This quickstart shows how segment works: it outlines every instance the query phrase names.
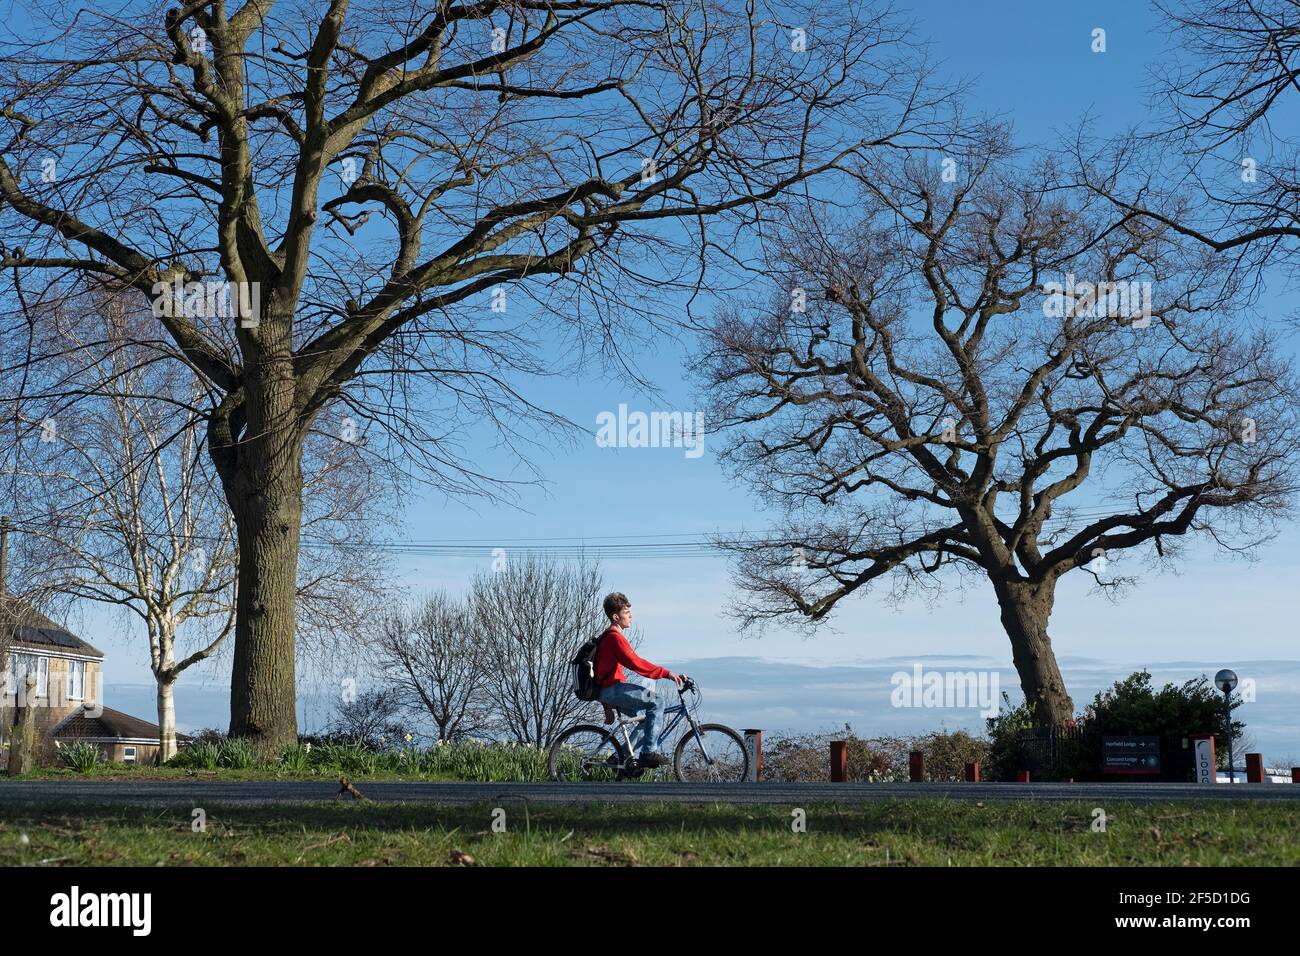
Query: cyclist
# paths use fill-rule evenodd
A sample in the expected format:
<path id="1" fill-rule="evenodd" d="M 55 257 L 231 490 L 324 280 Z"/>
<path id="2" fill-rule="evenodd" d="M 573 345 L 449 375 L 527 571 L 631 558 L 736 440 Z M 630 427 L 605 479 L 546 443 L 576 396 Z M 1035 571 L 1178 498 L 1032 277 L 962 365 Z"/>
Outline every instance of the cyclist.
<path id="1" fill-rule="evenodd" d="M 644 767 L 658 767 L 670 762 L 665 755 L 656 750 L 663 710 L 653 689 L 626 681 L 624 667 L 651 679 L 670 679 L 681 687 L 686 678 L 642 659 L 634 652 L 622 632 L 632 624 L 631 604 L 624 594 L 615 591 L 604 598 L 603 609 L 611 624 L 601 636 L 594 660 L 594 669 L 600 688 L 599 699 L 604 707 L 604 718 L 606 724 L 614 722 L 614 709 L 628 716 L 644 711 L 646 717 L 633 730 L 633 747 L 639 752 L 638 761 Z"/>

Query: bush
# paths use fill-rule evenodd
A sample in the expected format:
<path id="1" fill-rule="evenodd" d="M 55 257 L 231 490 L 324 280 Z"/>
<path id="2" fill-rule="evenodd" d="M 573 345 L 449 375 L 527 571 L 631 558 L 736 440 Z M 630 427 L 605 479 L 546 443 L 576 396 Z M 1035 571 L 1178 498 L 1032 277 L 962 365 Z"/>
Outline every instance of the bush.
<path id="1" fill-rule="evenodd" d="M 1090 761 L 1088 769 L 1096 768 L 1093 779 L 1100 778 L 1102 736 L 1144 735 L 1157 736 L 1161 741 L 1161 771 L 1159 779 L 1173 781 L 1192 780 L 1194 754 L 1188 738 L 1193 735 L 1214 734 L 1216 753 L 1226 760 L 1227 736 L 1224 727 L 1223 700 L 1206 675 L 1179 684 L 1167 683 L 1158 692 L 1151 687 L 1151 674 L 1139 670 L 1097 696 L 1086 709 L 1081 722 L 1087 732 L 1086 741 Z M 1233 740 L 1240 738 L 1244 726 L 1238 721 L 1232 721 Z M 1240 706 L 1238 698 L 1230 707 Z"/>
<path id="2" fill-rule="evenodd" d="M 335 754 L 335 763 L 343 773 L 354 775 L 371 775 L 380 769 L 380 753 L 360 741 L 350 745 L 342 745 L 337 748 Z"/>
<path id="3" fill-rule="evenodd" d="M 214 770 L 218 768 L 221 751 L 221 745 L 209 739 L 192 740 L 183 747 L 179 748 L 176 754 L 168 761 L 166 765 L 192 769 Z"/>
<path id="4" fill-rule="evenodd" d="M 350 701 L 339 701 L 335 706 L 334 714 L 328 729 L 328 735 L 336 741 L 361 742 L 373 751 L 383 750 L 386 744 L 394 743 L 402 739 L 403 734 L 399 719 L 402 712 L 402 704 L 399 695 L 389 687 L 362 692 Z"/>
<path id="5" fill-rule="evenodd" d="M 887 781 L 900 778 L 892 747 L 882 746 L 893 743 L 888 737 L 869 740 L 854 736 L 851 731 L 843 734 L 770 735 L 763 738 L 762 777 L 764 781 L 783 782 L 824 782 L 829 780 L 830 764 L 829 747 L 831 740 L 844 739 L 846 746 L 846 779 L 850 781 Z M 902 779 L 906 779 L 905 755 Z"/>
<path id="6" fill-rule="evenodd" d="M 1150 672 L 1138 671 L 1096 695 L 1072 728 L 1059 728 L 1053 737 L 1054 749 L 1048 745 L 1050 729 L 1037 727 L 1027 703 L 1012 708 L 1005 693 L 1003 712 L 987 721 L 990 744 L 989 762 L 991 779 L 1013 780 L 1018 769 L 1030 769 L 1036 779 L 1105 780 L 1101 768 L 1103 738 L 1109 736 L 1155 736 L 1161 739 L 1161 781 L 1190 781 L 1195 757 L 1188 739 L 1193 735 L 1214 734 L 1217 755 L 1226 756 L 1227 739 L 1223 727 L 1223 703 L 1205 675 L 1179 684 L 1168 683 L 1158 691 L 1152 688 Z M 1234 742 L 1242 736 L 1243 724 L 1232 721 Z"/>
<path id="7" fill-rule="evenodd" d="M 240 738 L 228 739 L 217 745 L 217 764 L 222 767 L 234 769 L 247 769 L 253 766 L 257 761 L 257 755 L 253 745 L 246 740 Z"/>
<path id="8" fill-rule="evenodd" d="M 311 760 L 311 749 L 309 745 L 300 744 L 284 747 L 281 752 L 280 759 L 282 767 L 290 773 L 296 775 L 304 775 L 309 772 Z"/>
<path id="9" fill-rule="evenodd" d="M 341 773 L 351 775 L 363 775 L 375 773 L 381 765 L 379 753 L 364 741 L 352 740 L 347 742 L 330 742 L 312 747 L 310 762 L 312 767 L 327 773 Z"/>
<path id="10" fill-rule="evenodd" d="M 829 780 L 829 747 L 832 740 L 844 740 L 846 747 L 846 780 L 853 782 L 891 782 L 906 781 L 910 778 L 909 765 L 911 751 L 921 751 L 924 755 L 927 779 L 935 781 L 959 781 L 964 779 L 965 764 L 969 762 L 985 762 L 989 743 L 963 731 L 939 732 L 918 736 L 859 738 L 849 730 L 843 733 L 766 736 L 763 743 L 762 775 L 764 780 L 778 782 L 823 782 Z"/>
<path id="11" fill-rule="evenodd" d="M 281 757 L 280 766 L 293 774 L 314 773 L 329 776 L 340 774 L 364 776 L 387 771 L 409 777 L 437 777 L 488 782 L 499 781 L 542 781 L 548 779 L 546 761 L 547 751 L 515 743 L 483 743 L 472 741 L 441 743 L 423 750 L 409 744 L 399 748 L 378 748 L 363 740 L 324 738 L 327 742 L 317 743 L 306 739 L 296 748 L 286 748 Z"/>
<path id="12" fill-rule="evenodd" d="M 75 771 L 85 773 L 90 771 L 103 762 L 101 753 L 98 747 L 91 743 L 82 741 L 72 745 L 59 747 L 57 751 L 60 760 L 65 767 Z"/>
<path id="13" fill-rule="evenodd" d="M 385 754 L 384 768 L 396 773 L 409 776 L 415 776 L 420 774 L 423 759 L 420 750 L 408 744 L 408 745 L 398 750 L 390 751 Z"/>
<path id="14" fill-rule="evenodd" d="M 989 746 L 986 762 L 982 768 L 982 776 L 992 780 L 1014 780 L 1018 770 L 1026 768 L 1025 739 L 1036 728 L 1032 709 L 1027 702 L 1012 708 L 1008 693 L 1003 692 L 1001 709 L 997 715 L 986 719 Z"/>
<path id="15" fill-rule="evenodd" d="M 961 731 L 937 732 L 914 739 L 909 749 L 923 751 L 927 779 L 932 781 L 959 782 L 965 780 L 965 767 L 967 763 L 980 763 L 982 768 L 988 761 L 990 742 Z"/>
<path id="16" fill-rule="evenodd" d="M 226 733 L 216 728 L 207 727 L 209 728 L 203 728 L 189 735 L 189 741 L 192 743 L 206 743 L 219 744 L 223 742 L 227 739 Z"/>
<path id="17" fill-rule="evenodd" d="M 513 742 L 487 743 L 466 741 L 453 743 L 440 743 L 425 751 L 421 766 L 423 773 L 453 779 L 489 782 L 512 781 L 543 781 L 548 779 L 547 762 L 547 750 Z"/>

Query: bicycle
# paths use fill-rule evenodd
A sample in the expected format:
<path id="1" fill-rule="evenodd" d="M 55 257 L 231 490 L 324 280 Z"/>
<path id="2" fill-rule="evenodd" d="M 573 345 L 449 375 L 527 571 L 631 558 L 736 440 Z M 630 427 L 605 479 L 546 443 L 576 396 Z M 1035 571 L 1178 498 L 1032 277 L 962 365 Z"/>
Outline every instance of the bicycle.
<path id="1" fill-rule="evenodd" d="M 696 721 L 686 697 L 687 692 L 694 693 L 698 704 L 699 688 L 687 677 L 678 688 L 678 703 L 664 712 L 665 725 L 658 738 L 657 749 L 662 747 L 683 719 L 689 728 L 678 741 L 673 751 L 672 766 L 676 779 L 681 782 L 745 782 L 748 773 L 749 755 L 742 737 L 732 728 L 719 724 L 701 724 Z M 646 719 L 645 714 L 629 717 L 619 713 L 612 728 L 591 724 L 577 724 L 561 732 L 552 743 L 548 755 L 548 772 L 551 780 L 558 782 L 588 782 L 640 778 L 649 768 L 641 765 L 634 754 L 628 729 Z"/>

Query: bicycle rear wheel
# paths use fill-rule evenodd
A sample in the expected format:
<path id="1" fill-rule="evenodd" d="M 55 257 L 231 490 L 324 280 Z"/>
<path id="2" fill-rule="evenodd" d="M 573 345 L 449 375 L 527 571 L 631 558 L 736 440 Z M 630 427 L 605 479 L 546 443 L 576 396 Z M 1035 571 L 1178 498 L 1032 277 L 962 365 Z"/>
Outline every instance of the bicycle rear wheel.
<path id="1" fill-rule="evenodd" d="M 682 782 L 744 782 L 748 773 L 749 756 L 742 737 L 733 729 L 720 724 L 703 724 L 695 731 L 690 731 L 680 739 L 674 753 L 673 765 L 676 778 Z"/>
<path id="2" fill-rule="evenodd" d="M 586 782 L 613 781 L 626 761 L 625 748 L 610 731 L 597 725 L 579 724 L 565 730 L 553 741 L 548 754 L 548 773 L 551 780 L 558 782 Z"/>

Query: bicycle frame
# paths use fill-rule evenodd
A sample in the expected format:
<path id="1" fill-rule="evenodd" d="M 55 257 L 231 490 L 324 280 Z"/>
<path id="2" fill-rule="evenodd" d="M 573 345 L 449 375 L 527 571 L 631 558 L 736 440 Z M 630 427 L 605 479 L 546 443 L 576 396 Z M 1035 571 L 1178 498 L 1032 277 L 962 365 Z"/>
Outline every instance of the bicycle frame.
<path id="1" fill-rule="evenodd" d="M 711 765 L 713 761 L 705 746 L 704 736 L 698 733 L 699 725 L 691 714 L 687 705 L 681 687 L 677 688 L 679 699 L 679 703 L 665 710 L 664 714 L 665 724 L 656 741 L 656 748 L 661 749 L 684 717 L 692 733 L 696 734 L 701 750 L 704 754 L 706 762 Z M 617 721 L 614 733 L 621 731 L 629 756 L 634 753 L 628 729 L 648 719 L 644 713 L 634 717 L 628 717 L 616 711 Z"/>

